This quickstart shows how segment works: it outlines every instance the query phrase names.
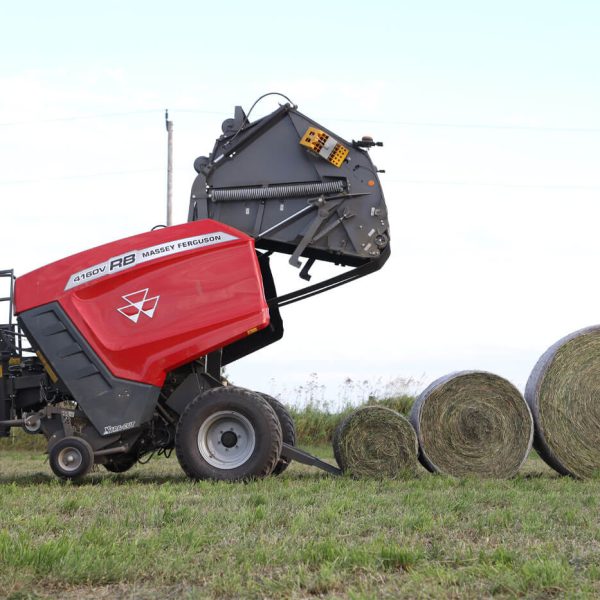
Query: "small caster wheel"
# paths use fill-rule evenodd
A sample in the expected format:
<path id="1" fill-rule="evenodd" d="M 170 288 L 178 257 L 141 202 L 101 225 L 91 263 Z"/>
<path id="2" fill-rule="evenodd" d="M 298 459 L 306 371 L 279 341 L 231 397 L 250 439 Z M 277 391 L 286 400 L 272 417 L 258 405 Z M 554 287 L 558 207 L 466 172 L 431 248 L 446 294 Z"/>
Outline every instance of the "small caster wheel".
<path id="1" fill-rule="evenodd" d="M 73 480 L 78 479 L 86 475 L 91 469 L 94 463 L 94 455 L 93 450 L 89 443 L 84 439 L 79 437 L 65 437 L 52 445 L 49 451 L 49 461 L 52 471 L 60 478 Z"/>
<path id="2" fill-rule="evenodd" d="M 32 413 L 32 414 L 25 416 L 24 420 L 25 422 L 22 428 L 26 433 L 31 434 L 36 434 L 41 432 L 41 428 L 42 422 L 40 416 L 36 413 Z"/>

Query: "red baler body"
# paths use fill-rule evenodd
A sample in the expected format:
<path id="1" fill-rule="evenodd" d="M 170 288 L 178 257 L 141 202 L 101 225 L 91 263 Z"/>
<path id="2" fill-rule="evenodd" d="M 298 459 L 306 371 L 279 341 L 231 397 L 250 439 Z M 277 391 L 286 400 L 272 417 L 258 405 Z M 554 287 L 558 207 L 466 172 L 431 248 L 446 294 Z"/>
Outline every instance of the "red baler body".
<path id="1" fill-rule="evenodd" d="M 216 221 L 205 219 L 126 238 L 76 254 L 38 269 L 17 279 L 15 291 L 15 310 L 16 314 L 53 302 L 58 302 L 113 375 L 120 378 L 161 386 L 168 372 L 199 357 L 267 326 L 269 316 L 253 239 L 238 230 Z"/>

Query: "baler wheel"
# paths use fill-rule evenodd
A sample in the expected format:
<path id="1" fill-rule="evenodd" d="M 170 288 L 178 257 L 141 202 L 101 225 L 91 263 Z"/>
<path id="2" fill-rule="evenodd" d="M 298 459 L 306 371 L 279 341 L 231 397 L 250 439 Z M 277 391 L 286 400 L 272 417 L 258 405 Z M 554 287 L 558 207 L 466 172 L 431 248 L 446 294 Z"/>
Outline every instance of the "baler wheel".
<path id="1" fill-rule="evenodd" d="M 116 455 L 112 458 L 108 459 L 104 464 L 104 468 L 108 471 L 112 473 L 123 473 L 129 470 L 136 464 L 138 459 L 137 455 L 133 454 L 124 454 L 120 455 Z"/>
<path id="2" fill-rule="evenodd" d="M 94 463 L 94 453 L 92 447 L 85 439 L 77 437 L 65 437 L 51 446 L 49 450 L 49 461 L 52 471 L 59 477 L 63 479 L 77 479 L 86 475 L 90 470 Z"/>
<path id="3" fill-rule="evenodd" d="M 289 412 L 281 402 L 275 398 L 262 392 L 257 392 L 267 401 L 278 417 L 282 430 L 283 442 L 294 447 L 296 439 L 296 432 L 294 422 Z M 285 471 L 291 462 L 281 457 L 280 458 L 272 473 L 274 475 L 278 475 Z"/>
<path id="4" fill-rule="evenodd" d="M 267 401 L 257 393 L 232 386 L 211 389 L 198 396 L 187 405 L 180 418 L 177 428 L 175 440 L 176 453 L 182 469 L 190 478 L 235 481 L 267 476 L 272 473 L 279 460 L 282 446 L 282 429 L 276 414 Z"/>
<path id="5" fill-rule="evenodd" d="M 39 414 L 34 413 L 29 415 L 23 415 L 25 422 L 22 428 L 27 434 L 35 435 L 41 432 L 42 428 L 42 422 Z"/>

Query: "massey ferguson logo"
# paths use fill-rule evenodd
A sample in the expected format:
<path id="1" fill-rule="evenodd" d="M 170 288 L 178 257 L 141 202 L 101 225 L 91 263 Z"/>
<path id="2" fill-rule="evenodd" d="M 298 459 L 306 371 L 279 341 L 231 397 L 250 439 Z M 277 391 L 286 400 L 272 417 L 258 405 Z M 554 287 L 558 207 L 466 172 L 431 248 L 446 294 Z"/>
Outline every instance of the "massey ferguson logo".
<path id="1" fill-rule="evenodd" d="M 147 262 L 156 260 L 164 257 L 193 251 L 238 239 L 237 237 L 225 232 L 218 231 L 165 242 L 147 248 L 132 250 L 120 255 L 112 257 L 100 263 L 88 267 L 71 275 L 65 287 L 68 290 L 94 280 L 126 270 Z"/>
<path id="2" fill-rule="evenodd" d="M 127 303 L 126 305 L 117 309 L 120 313 L 135 323 L 137 323 L 142 313 L 143 314 L 150 318 L 152 318 L 156 309 L 160 296 L 156 296 L 148 298 L 149 288 L 147 288 L 122 296 L 122 297 Z"/>

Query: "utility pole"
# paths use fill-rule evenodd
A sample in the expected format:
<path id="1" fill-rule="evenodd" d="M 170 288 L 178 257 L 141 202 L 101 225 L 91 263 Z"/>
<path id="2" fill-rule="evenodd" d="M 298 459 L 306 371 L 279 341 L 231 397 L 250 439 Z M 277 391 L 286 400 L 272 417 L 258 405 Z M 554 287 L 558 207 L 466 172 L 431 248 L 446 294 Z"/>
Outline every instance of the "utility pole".
<path id="1" fill-rule="evenodd" d="M 167 226 L 172 225 L 172 162 L 173 146 L 172 142 L 173 136 L 173 122 L 169 120 L 168 109 L 165 112 L 165 123 L 168 136 L 168 154 L 167 177 Z"/>

